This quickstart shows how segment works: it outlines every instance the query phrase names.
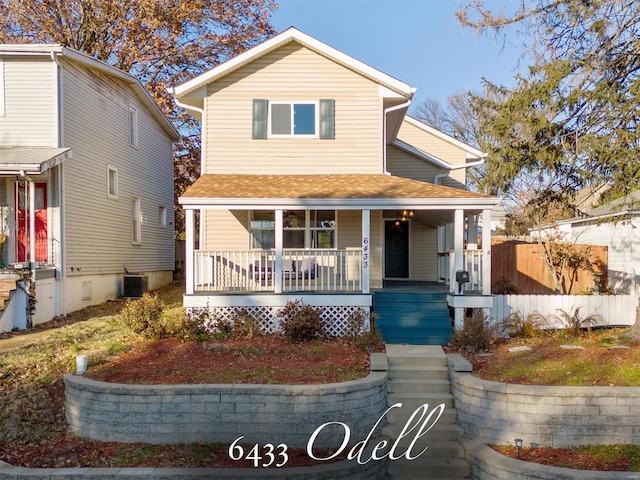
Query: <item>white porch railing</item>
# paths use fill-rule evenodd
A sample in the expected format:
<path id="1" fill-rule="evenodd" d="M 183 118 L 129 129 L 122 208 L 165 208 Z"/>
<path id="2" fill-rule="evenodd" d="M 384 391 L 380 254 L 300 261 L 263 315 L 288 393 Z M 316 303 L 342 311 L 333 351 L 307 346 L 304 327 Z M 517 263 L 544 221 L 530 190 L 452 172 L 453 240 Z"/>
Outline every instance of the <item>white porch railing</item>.
<path id="1" fill-rule="evenodd" d="M 463 291 L 482 291 L 483 283 L 483 251 L 475 249 L 471 250 L 464 249 L 463 253 L 464 257 L 463 266 L 463 270 L 469 271 L 469 283 L 464 284 Z M 455 252 L 451 251 L 438 254 L 438 277 L 439 281 L 449 285 L 451 280 L 452 269 L 451 265 L 455 265 Z"/>
<path id="2" fill-rule="evenodd" d="M 274 291 L 277 275 L 282 275 L 282 292 L 303 291 L 352 292 L 362 290 L 361 266 L 362 249 L 339 250 L 319 249 L 283 250 L 282 271 L 276 272 L 276 251 L 247 250 L 219 251 L 206 251 L 198 250 L 194 252 L 194 291 L 242 292 Z"/>

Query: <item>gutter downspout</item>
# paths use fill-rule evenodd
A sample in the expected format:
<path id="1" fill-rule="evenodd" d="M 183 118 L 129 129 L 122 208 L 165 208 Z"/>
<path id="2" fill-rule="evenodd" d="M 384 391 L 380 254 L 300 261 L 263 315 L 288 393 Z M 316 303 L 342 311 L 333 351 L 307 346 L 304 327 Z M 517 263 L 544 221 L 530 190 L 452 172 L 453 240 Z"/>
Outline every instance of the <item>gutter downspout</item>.
<path id="1" fill-rule="evenodd" d="M 65 188 L 64 184 L 65 180 L 62 162 L 57 169 L 57 182 L 59 199 L 60 239 L 60 265 L 61 283 L 62 311 L 59 312 L 56 304 L 56 314 L 67 315 L 67 297 L 66 250 L 65 233 L 66 229 L 65 200 Z M 57 89 L 57 126 L 58 148 L 63 148 L 64 140 L 64 124 L 63 97 L 64 93 L 61 73 L 62 67 L 58 59 L 58 54 L 51 52 L 51 57 L 56 66 L 55 84 Z"/>
<path id="2" fill-rule="evenodd" d="M 206 113 L 204 109 L 190 105 L 187 105 L 181 102 L 174 96 L 174 100 L 176 105 L 187 110 L 192 110 L 200 113 L 201 117 L 201 161 L 200 169 L 201 175 L 204 173 L 203 165 L 206 157 L 206 135 L 202 133 L 206 125 Z M 198 249 L 200 249 L 202 240 L 204 237 L 204 223 L 202 220 L 203 215 L 200 213 L 199 230 L 199 242 Z M 168 92 L 173 96 L 176 89 L 172 88 Z M 189 241 L 188 237 L 185 241 Z M 190 242 L 194 242 L 192 238 Z M 202 212 L 201 208 L 199 212 Z"/>
<path id="3" fill-rule="evenodd" d="M 382 134 L 383 138 L 383 172 L 386 176 L 391 174 L 387 171 L 387 144 L 386 140 L 387 128 L 387 114 L 393 111 L 408 107 L 413 101 L 409 100 L 402 104 L 394 106 L 384 109 L 383 114 L 383 130 Z"/>

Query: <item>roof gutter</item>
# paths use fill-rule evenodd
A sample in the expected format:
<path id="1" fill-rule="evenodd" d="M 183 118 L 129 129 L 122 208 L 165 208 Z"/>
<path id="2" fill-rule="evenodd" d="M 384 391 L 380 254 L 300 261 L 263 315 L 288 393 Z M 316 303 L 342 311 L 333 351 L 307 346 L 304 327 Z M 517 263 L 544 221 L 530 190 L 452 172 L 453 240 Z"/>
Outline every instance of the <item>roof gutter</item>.
<path id="1" fill-rule="evenodd" d="M 382 134 L 383 146 L 383 173 L 386 175 L 390 175 L 387 169 L 387 151 L 388 147 L 386 138 L 387 130 L 387 116 L 390 112 L 404 108 L 408 108 L 411 103 L 411 98 L 404 103 L 384 109 L 383 120 L 383 130 Z"/>

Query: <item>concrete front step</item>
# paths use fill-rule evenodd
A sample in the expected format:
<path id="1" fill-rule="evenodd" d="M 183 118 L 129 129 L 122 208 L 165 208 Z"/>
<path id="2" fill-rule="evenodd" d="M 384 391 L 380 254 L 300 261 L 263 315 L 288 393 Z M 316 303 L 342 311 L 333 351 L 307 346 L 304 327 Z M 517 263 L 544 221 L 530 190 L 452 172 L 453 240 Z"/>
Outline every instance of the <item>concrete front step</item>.
<path id="1" fill-rule="evenodd" d="M 433 480 L 434 478 L 451 479 L 459 479 L 470 478 L 471 470 L 469 463 L 463 459 L 447 459 L 425 458 L 421 456 L 414 460 L 409 460 L 403 459 L 389 462 L 388 472 L 393 480 L 417 480 L 424 479 Z"/>
<path id="2" fill-rule="evenodd" d="M 420 438 L 416 443 L 416 449 L 421 446 L 423 448 L 432 446 L 441 441 L 456 441 L 463 433 L 463 429 L 457 425 L 436 423 L 433 427 Z M 402 424 L 388 424 L 383 427 L 382 434 L 397 440 L 405 425 L 403 422 Z M 400 446 L 406 445 L 407 446 L 414 440 L 415 436 L 418 432 L 419 426 L 416 426 L 416 428 L 399 441 Z"/>
<path id="3" fill-rule="evenodd" d="M 398 403 L 402 403 L 402 410 L 412 412 L 417 408 L 424 404 L 428 404 L 430 410 L 441 404 L 445 404 L 445 408 L 454 408 L 454 399 L 452 393 L 436 393 L 425 395 L 427 394 L 414 393 L 410 394 L 406 393 L 400 394 L 402 393 L 389 393 L 387 397 L 389 406 Z"/>
<path id="4" fill-rule="evenodd" d="M 434 379 L 430 380 L 420 379 L 404 379 L 396 377 L 388 386 L 388 393 L 405 393 L 409 394 L 418 393 L 422 394 L 439 393 L 450 393 L 451 389 L 450 381 L 446 379 Z"/>
<path id="5" fill-rule="evenodd" d="M 390 367 L 399 366 L 414 366 L 418 365 L 433 366 L 446 366 L 447 362 L 445 354 L 440 346 L 435 346 L 395 345 L 391 344 L 386 346 L 388 361 Z"/>
<path id="6" fill-rule="evenodd" d="M 440 379 L 447 380 L 450 373 L 446 367 L 432 366 L 390 366 L 388 372 L 388 377 L 390 380 L 415 379 L 427 380 L 432 379 Z"/>
<path id="7" fill-rule="evenodd" d="M 390 411 L 387 415 L 387 423 L 392 424 L 405 424 L 409 419 L 415 410 L 404 406 L 403 403 L 403 408 L 397 408 Z M 457 424 L 457 411 L 453 408 L 446 408 L 438 420 L 438 424 Z"/>

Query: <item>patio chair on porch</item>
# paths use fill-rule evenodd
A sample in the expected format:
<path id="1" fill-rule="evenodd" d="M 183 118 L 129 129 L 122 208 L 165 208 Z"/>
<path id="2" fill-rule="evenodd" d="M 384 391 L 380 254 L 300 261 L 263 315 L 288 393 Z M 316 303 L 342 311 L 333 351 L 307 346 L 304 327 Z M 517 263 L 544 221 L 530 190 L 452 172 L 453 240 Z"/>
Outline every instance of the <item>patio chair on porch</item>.
<path id="1" fill-rule="evenodd" d="M 251 265 L 252 276 L 254 281 L 267 281 L 271 280 L 272 276 L 272 266 L 267 257 L 263 257 Z"/>
<path id="2" fill-rule="evenodd" d="M 298 278 L 307 279 L 315 279 L 317 271 L 317 266 L 315 257 L 309 257 L 302 260 L 295 262 L 296 266 L 296 270 Z"/>

